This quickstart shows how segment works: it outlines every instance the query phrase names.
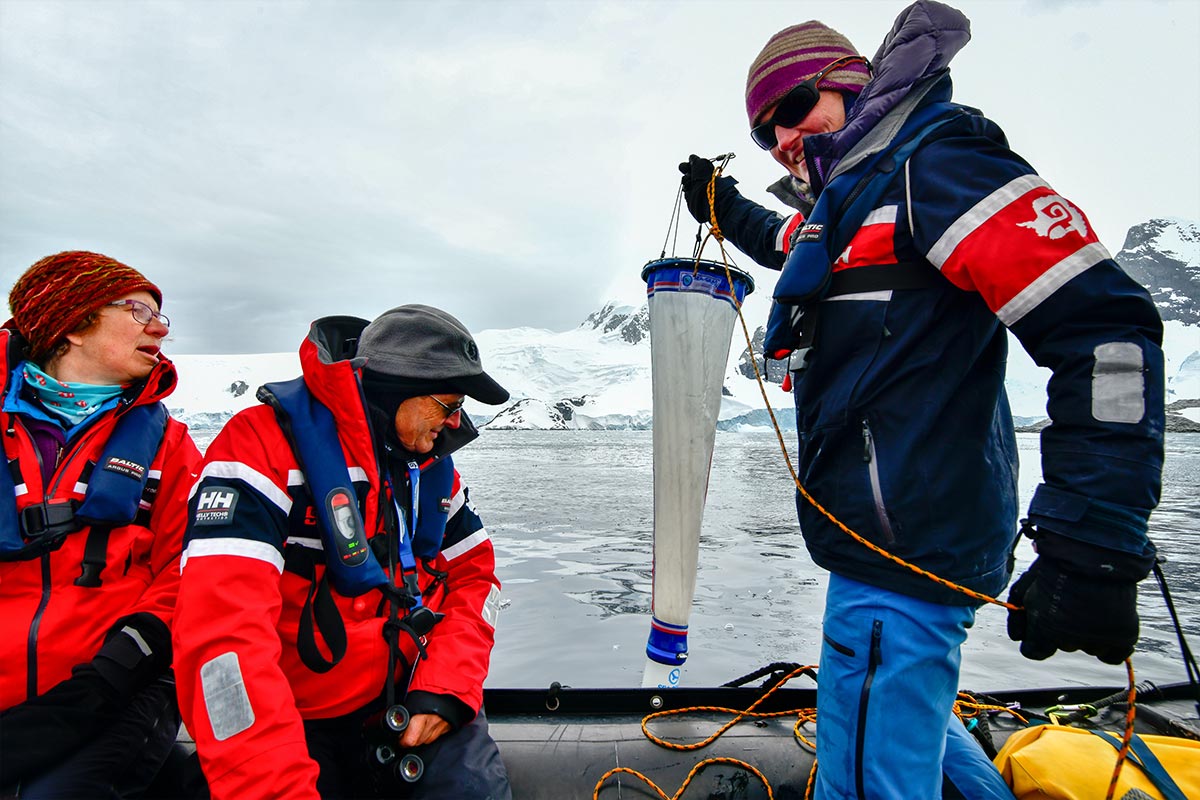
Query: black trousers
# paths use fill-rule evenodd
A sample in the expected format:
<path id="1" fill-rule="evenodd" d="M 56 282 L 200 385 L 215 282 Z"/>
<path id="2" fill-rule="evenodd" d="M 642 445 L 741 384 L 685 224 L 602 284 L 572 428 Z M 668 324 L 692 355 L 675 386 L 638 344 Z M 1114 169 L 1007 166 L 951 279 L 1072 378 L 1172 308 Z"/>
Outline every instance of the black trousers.
<path id="1" fill-rule="evenodd" d="M 363 736 L 363 723 L 368 714 L 364 711 L 329 720 L 315 720 L 304 722 L 310 757 L 319 765 L 318 790 L 323 800 L 358 800 L 362 798 L 411 798 L 418 800 L 512 800 L 507 774 L 495 742 L 489 734 L 485 715 L 482 710 L 473 721 L 459 730 L 447 734 L 430 744 L 412 751 L 423 761 L 424 771 L 419 780 L 410 784 L 394 774 L 390 765 L 381 767 L 371 754 L 374 748 Z"/>
<path id="2" fill-rule="evenodd" d="M 26 800 L 128 800 L 145 797 L 176 739 L 180 723 L 173 680 L 160 679 L 134 697 L 120 719 L 58 765 L 22 782 L 13 796 Z"/>

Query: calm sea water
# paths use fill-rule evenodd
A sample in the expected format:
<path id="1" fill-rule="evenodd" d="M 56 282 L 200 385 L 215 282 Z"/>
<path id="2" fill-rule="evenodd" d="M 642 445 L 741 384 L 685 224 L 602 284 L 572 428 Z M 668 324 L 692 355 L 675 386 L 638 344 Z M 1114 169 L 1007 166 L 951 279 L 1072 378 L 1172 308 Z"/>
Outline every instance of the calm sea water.
<path id="1" fill-rule="evenodd" d="M 652 522 L 652 449 L 650 432 L 487 432 L 455 457 L 497 549 L 503 601 L 489 686 L 546 687 L 552 680 L 576 687 L 639 686 L 650 613 Z M 717 685 L 775 661 L 817 663 L 827 574 L 810 561 L 795 519 L 794 489 L 773 432 L 719 433 L 717 437 L 704 522 L 684 684 Z M 1152 537 L 1169 560 L 1164 568 L 1177 610 L 1194 645 L 1200 645 L 1200 434 L 1169 435 L 1163 498 L 1151 521 Z M 1025 660 L 1005 633 L 1006 610 L 990 605 L 980 610 L 963 655 L 962 686 L 980 690 L 1078 684 L 1125 684 L 1125 671 L 1079 654 L 1060 653 L 1043 663 Z M 1137 678 L 1164 682 L 1184 679 L 1177 640 L 1155 581 L 1150 577 L 1141 588 L 1142 639 L 1133 660 Z M 1040 481 L 1037 434 L 1020 434 L 1022 509 Z M 1027 541 L 1021 545 L 1018 572 L 1034 557 Z"/>
<path id="2" fill-rule="evenodd" d="M 454 457 L 496 547 L 503 603 L 488 685 L 498 687 L 545 687 L 554 681 L 576 687 L 640 686 L 650 609 L 652 525 L 652 448 L 650 432 L 488 431 Z M 810 561 L 796 522 L 793 487 L 774 433 L 757 431 L 717 434 L 703 529 L 697 585 L 689 633 L 690 656 L 683 673 L 684 685 L 717 685 L 776 661 L 817 663 L 827 574 Z M 1194 647 L 1200 644 L 1200 434 L 1168 434 L 1163 499 L 1151 520 L 1151 534 L 1168 561 L 1163 567 L 1177 609 Z M 1024 659 L 1005 633 L 1005 609 L 988 605 L 980 610 L 964 651 L 961 686 L 975 690 L 1090 684 L 1124 685 L 1124 667 L 1105 665 L 1085 655 L 1060 653 L 1041 663 Z M 1177 639 L 1156 583 L 1152 577 L 1141 585 L 1142 639 L 1132 661 L 1138 678 L 1164 682 L 1184 680 Z M 1037 435 L 1019 434 L 1022 509 L 1040 480 Z M 1018 572 L 1034 557 L 1027 541 L 1020 546 Z M 197 439 L 206 443 L 213 433 L 197 431 Z"/>

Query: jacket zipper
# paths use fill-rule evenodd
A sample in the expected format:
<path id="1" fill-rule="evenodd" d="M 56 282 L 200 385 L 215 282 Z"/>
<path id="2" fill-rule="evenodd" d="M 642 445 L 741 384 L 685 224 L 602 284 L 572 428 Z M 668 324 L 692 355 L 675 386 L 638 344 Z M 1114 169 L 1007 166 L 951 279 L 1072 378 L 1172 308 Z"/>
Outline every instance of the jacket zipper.
<path id="1" fill-rule="evenodd" d="M 43 553 L 41 557 L 41 572 L 43 584 L 42 593 L 39 604 L 31 621 L 27 642 L 27 699 L 32 699 L 38 696 L 38 666 L 37 641 L 40 622 L 50 599 L 51 589 L 51 574 L 50 553 Z"/>
<path id="2" fill-rule="evenodd" d="M 42 616 L 49 600 L 51 584 L 49 553 L 43 553 L 40 559 L 43 586 L 39 603 L 31 620 L 27 636 L 27 699 L 34 699 L 37 695 L 38 676 L 37 636 Z M 7 433 L 15 438 L 18 425 L 30 441 L 38 466 L 38 478 L 42 479 L 44 465 L 41 453 L 21 419 L 15 414 L 11 414 Z"/>
<path id="3" fill-rule="evenodd" d="M 864 767 L 864 756 L 869 698 L 874 676 L 878 665 L 882 663 L 881 645 L 882 629 L 882 619 L 873 622 L 868 660 L 868 669 L 861 689 L 856 737 L 855 778 L 858 798 L 866 798 Z"/>
<path id="4" fill-rule="evenodd" d="M 29 700 L 37 696 L 38 674 L 37 643 L 41 620 L 49 601 L 52 587 L 51 574 L 50 553 L 44 553 L 41 557 L 42 567 L 41 571 L 43 584 L 41 598 L 31 622 L 27 639 L 27 692 Z M 43 487 L 43 501 L 47 498 L 52 497 L 62 479 L 66 465 L 82 450 L 81 445 L 95 433 L 96 426 L 93 426 L 76 445 L 65 463 L 56 464 L 50 487 Z M 13 415 L 15 423 L 20 426 L 33 445 L 33 449 L 38 460 L 39 476 L 43 467 L 41 454 L 28 431 L 21 420 Z M 61 447 L 55 461 L 62 461 L 62 451 Z"/>
<path id="5" fill-rule="evenodd" d="M 864 419 L 862 425 L 864 444 L 863 460 L 868 464 L 869 477 L 875 509 L 885 541 L 890 544 L 895 543 L 895 537 L 891 526 L 883 496 L 878 464 L 878 458 L 874 440 L 870 430 L 868 422 Z"/>

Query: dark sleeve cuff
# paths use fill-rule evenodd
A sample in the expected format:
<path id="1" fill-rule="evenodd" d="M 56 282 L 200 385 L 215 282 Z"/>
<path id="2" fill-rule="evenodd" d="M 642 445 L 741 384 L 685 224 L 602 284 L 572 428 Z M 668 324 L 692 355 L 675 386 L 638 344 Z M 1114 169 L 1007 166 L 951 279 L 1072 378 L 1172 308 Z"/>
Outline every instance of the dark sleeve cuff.
<path id="1" fill-rule="evenodd" d="M 170 666 L 172 658 L 171 640 L 169 627 L 154 615 L 143 612 L 125 617 L 117 621 L 110 631 L 107 639 L 91 663 L 92 668 L 123 697 L 129 697 L 151 683 Z"/>
<path id="2" fill-rule="evenodd" d="M 1156 551 L 1147 538 L 1149 511 L 1107 502 L 1055 488 L 1043 483 L 1037 487 L 1029 507 L 1029 518 L 1041 530 L 1048 530 L 1070 539 L 1102 549 L 1113 550 L 1135 559 L 1150 557 L 1151 564 Z"/>
<path id="3" fill-rule="evenodd" d="M 412 691 L 407 695 L 405 706 L 410 714 L 436 714 L 448 722 L 453 730 L 458 730 L 473 720 L 476 715 L 476 711 L 455 696 L 451 695 L 420 691 Z"/>
<path id="4" fill-rule="evenodd" d="M 1089 544 L 1059 535 L 1043 528 L 1039 528 L 1039 533 L 1035 538 L 1035 547 L 1039 556 L 1052 559 L 1065 572 L 1102 581 L 1121 583 L 1137 582 L 1145 578 L 1154 564 L 1155 556 L 1153 548 L 1149 554 L 1136 555 Z"/>

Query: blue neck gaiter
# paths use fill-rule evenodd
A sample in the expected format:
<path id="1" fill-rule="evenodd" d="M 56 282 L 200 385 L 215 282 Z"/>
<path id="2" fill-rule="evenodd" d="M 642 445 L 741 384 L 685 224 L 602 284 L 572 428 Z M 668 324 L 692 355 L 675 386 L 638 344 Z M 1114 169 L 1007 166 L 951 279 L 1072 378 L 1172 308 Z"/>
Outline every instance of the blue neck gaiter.
<path id="1" fill-rule="evenodd" d="M 37 398 L 44 408 L 62 417 L 72 426 L 76 425 L 100 408 L 104 403 L 120 395 L 124 387 L 117 385 L 96 385 L 74 382 L 68 383 L 60 381 L 44 372 L 32 362 L 26 361 L 24 365 L 24 375 L 26 383 L 34 392 Z"/>

